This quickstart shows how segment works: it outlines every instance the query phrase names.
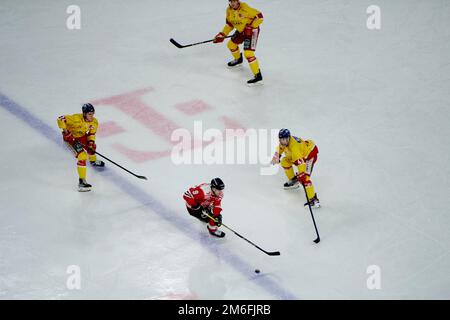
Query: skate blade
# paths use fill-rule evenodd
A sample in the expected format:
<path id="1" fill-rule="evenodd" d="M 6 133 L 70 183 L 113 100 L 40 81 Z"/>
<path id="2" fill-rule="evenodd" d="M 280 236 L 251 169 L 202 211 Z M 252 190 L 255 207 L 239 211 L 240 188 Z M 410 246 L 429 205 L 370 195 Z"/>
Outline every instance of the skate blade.
<path id="1" fill-rule="evenodd" d="M 91 191 L 91 188 L 85 188 L 79 187 L 78 190 L 80 192 L 87 192 Z"/>
<path id="2" fill-rule="evenodd" d="M 299 187 L 298 183 L 297 185 L 289 187 L 283 187 L 285 191 L 286 190 L 292 190 L 300 188 Z"/>
<path id="3" fill-rule="evenodd" d="M 247 86 L 252 87 L 260 86 L 264 84 L 262 79 L 261 81 L 259 81 L 255 83 L 247 83 Z"/>
<path id="4" fill-rule="evenodd" d="M 321 205 L 319 204 L 317 205 L 311 205 L 312 210 L 313 209 L 317 209 L 321 208 Z M 304 207 L 305 209 L 309 209 L 309 207 L 307 203 L 303 205 L 305 206 Z"/>
<path id="5" fill-rule="evenodd" d="M 210 235 L 218 238 L 224 238 L 225 237 L 225 233 L 220 233 L 222 234 L 218 235 L 214 233 L 209 232 Z"/>
<path id="6" fill-rule="evenodd" d="M 234 69 L 242 67 L 242 63 L 234 66 L 228 66 L 227 64 L 227 68 L 230 69 Z"/>
<path id="7" fill-rule="evenodd" d="M 102 164 L 104 165 L 91 164 L 93 163 L 89 164 L 92 165 L 90 166 L 96 169 L 101 169 L 105 168 L 105 163 Z"/>

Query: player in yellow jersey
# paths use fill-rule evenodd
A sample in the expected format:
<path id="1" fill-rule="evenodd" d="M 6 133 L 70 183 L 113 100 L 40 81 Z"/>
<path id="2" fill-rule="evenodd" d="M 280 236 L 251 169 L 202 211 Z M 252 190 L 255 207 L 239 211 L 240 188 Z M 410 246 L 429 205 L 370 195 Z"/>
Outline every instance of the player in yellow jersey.
<path id="1" fill-rule="evenodd" d="M 216 35 L 214 39 L 214 43 L 219 43 L 223 42 L 226 36 L 234 29 L 236 30 L 227 45 L 234 59 L 228 63 L 229 67 L 237 66 L 243 62 L 243 57 L 238 46 L 244 42 L 244 55 L 248 62 L 251 70 L 255 77 L 247 82 L 249 86 L 262 82 L 262 75 L 259 67 L 259 63 L 255 55 L 256 45 L 260 30 L 259 27 L 263 21 L 263 16 L 261 12 L 251 7 L 247 4 L 238 0 L 229 0 L 229 5 L 226 11 L 226 23 L 221 32 Z"/>
<path id="2" fill-rule="evenodd" d="M 295 136 L 291 136 L 289 129 L 281 129 L 279 132 L 279 144 L 274 155 L 271 163 L 274 165 L 280 163 L 283 168 L 288 179 L 288 182 L 284 184 L 284 189 L 295 189 L 299 187 L 299 181 L 305 188 L 308 200 L 312 207 L 320 208 L 320 203 L 310 178 L 313 168 L 318 156 L 318 148 L 312 140 L 304 140 Z M 297 175 L 294 171 L 293 165 L 297 166 Z M 281 155 L 285 155 L 285 157 L 280 160 Z"/>
<path id="3" fill-rule="evenodd" d="M 82 114 L 65 115 L 61 116 L 57 119 L 57 124 L 62 131 L 63 139 L 69 148 L 74 154 L 77 159 L 77 167 L 79 178 L 78 190 L 81 192 L 90 191 L 92 186 L 86 182 L 86 162 L 88 158 L 92 166 L 97 167 L 104 167 L 104 162 L 96 159 L 95 149 L 96 150 L 95 137 L 98 127 L 98 121 L 94 116 L 95 110 L 92 104 L 88 103 L 82 106 Z"/>

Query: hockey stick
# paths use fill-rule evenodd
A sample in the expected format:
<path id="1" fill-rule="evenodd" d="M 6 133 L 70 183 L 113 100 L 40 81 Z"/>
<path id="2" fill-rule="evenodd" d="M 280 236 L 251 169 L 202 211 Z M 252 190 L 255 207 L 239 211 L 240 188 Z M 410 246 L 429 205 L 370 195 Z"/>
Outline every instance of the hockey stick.
<path id="1" fill-rule="evenodd" d="M 226 228 L 231 231 L 239 237 L 251 244 L 268 255 L 271 256 L 279 256 L 280 254 L 280 252 L 279 251 L 271 252 L 266 251 L 255 244 L 232 229 L 223 223 L 220 225 L 222 225 Z M 214 221 L 217 222 L 217 220 L 209 215 L 208 213 L 204 212 L 204 214 Z"/>
<path id="2" fill-rule="evenodd" d="M 76 142 L 79 142 L 81 146 L 85 149 L 89 148 L 92 151 L 96 154 L 107 160 L 120 168 L 131 174 L 136 177 L 140 179 L 147 180 L 147 177 L 139 175 L 136 174 L 123 167 L 112 160 L 103 155 L 98 152 L 93 150 L 87 146 L 78 141 Z"/>
<path id="3" fill-rule="evenodd" d="M 215 40 L 213 39 L 204 41 L 190 44 L 186 45 L 182 45 L 177 42 L 177 41 L 172 38 L 171 37 L 170 42 L 178 48 L 184 48 L 201 44 L 212 42 Z M 224 39 L 232 37 L 232 35 L 224 37 Z"/>
<path id="4" fill-rule="evenodd" d="M 311 214 L 312 219 L 317 236 L 317 237 L 314 241 L 316 244 L 320 242 L 320 238 L 316 224 L 313 213 L 309 199 L 307 194 L 306 189 L 303 183 L 302 184 L 303 188 L 305 192 L 306 197 L 308 206 Z"/>
<path id="5" fill-rule="evenodd" d="M 100 156 L 105 159 L 114 164 L 125 171 L 140 179 L 147 180 L 148 180 L 147 177 L 139 175 L 136 174 L 123 167 L 112 160 L 101 154 L 95 151 L 94 152 L 94 153 Z"/>

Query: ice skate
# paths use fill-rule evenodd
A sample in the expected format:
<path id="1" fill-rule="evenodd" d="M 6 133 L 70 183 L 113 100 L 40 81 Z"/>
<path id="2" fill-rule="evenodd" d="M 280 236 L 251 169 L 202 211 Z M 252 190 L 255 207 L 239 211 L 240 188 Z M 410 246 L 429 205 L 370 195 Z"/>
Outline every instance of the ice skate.
<path id="1" fill-rule="evenodd" d="M 92 185 L 88 184 L 85 179 L 79 179 L 78 190 L 80 192 L 86 192 L 91 191 Z"/>
<path id="2" fill-rule="evenodd" d="M 259 84 L 260 84 L 264 83 L 262 82 L 263 78 L 261 72 L 259 71 L 254 77 L 254 78 L 247 81 L 247 85 L 252 86 Z"/>
<path id="3" fill-rule="evenodd" d="M 295 189 L 299 188 L 299 183 L 297 177 L 294 177 L 294 178 L 284 184 L 284 189 L 287 190 Z"/>
<path id="4" fill-rule="evenodd" d="M 95 161 L 90 161 L 90 164 L 94 167 L 98 167 L 100 168 L 105 166 L 105 163 L 103 161 L 97 160 Z"/>
<path id="5" fill-rule="evenodd" d="M 212 230 L 208 224 L 207 227 L 207 228 L 210 234 L 216 237 L 223 238 L 225 235 L 225 233 L 217 228 L 213 229 Z"/>
<path id="6" fill-rule="evenodd" d="M 239 58 L 237 59 L 231 60 L 233 61 L 228 62 L 228 67 L 234 67 L 243 63 L 243 58 L 242 53 L 241 53 Z"/>
<path id="7" fill-rule="evenodd" d="M 311 208 L 319 208 L 321 207 L 319 199 L 317 198 L 317 194 L 315 194 L 309 201 L 309 202 L 311 206 Z M 303 205 L 306 207 L 308 206 L 308 202 L 307 202 Z"/>

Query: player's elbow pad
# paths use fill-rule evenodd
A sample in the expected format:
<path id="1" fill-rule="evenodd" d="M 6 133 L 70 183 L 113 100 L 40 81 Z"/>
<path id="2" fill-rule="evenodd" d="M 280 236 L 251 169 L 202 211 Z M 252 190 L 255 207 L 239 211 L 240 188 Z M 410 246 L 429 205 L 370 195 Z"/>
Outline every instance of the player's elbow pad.
<path id="1" fill-rule="evenodd" d="M 261 25 L 264 20 L 262 13 L 258 13 L 260 14 L 257 14 L 256 18 L 251 25 L 254 28 L 260 27 L 258 26 Z"/>
<path id="2" fill-rule="evenodd" d="M 257 28 L 262 24 L 263 20 L 264 19 L 259 19 L 255 21 L 252 25 L 253 28 Z"/>

